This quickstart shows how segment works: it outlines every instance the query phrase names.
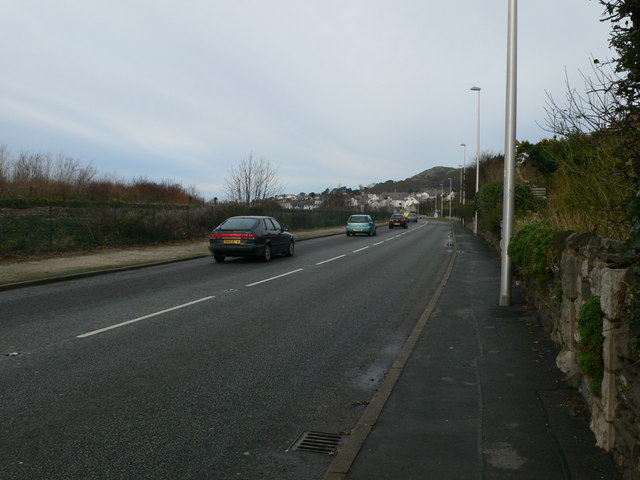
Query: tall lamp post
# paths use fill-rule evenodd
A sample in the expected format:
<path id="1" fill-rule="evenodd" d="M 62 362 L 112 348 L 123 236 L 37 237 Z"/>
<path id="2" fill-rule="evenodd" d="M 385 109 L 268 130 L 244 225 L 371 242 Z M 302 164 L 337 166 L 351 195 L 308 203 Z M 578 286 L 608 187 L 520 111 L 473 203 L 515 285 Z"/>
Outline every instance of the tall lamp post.
<path id="1" fill-rule="evenodd" d="M 474 86 L 469 90 L 478 92 L 477 109 L 477 128 L 476 151 L 476 180 L 475 191 L 476 197 L 479 190 L 479 172 L 480 150 L 480 95 L 481 87 Z M 476 206 L 474 228 L 474 235 L 477 235 L 478 227 L 477 199 L 477 198 L 475 198 Z"/>
<path id="2" fill-rule="evenodd" d="M 449 178 L 450 184 L 449 203 L 449 220 L 451 220 L 452 212 L 452 178 Z"/>
<path id="3" fill-rule="evenodd" d="M 441 184 L 441 201 L 440 216 L 438 216 L 442 219 L 444 216 L 444 184 Z"/>
<path id="4" fill-rule="evenodd" d="M 501 251 L 501 272 L 500 293 L 499 306 L 510 306 L 511 300 L 512 266 L 508 251 L 511 236 L 513 232 L 515 201 L 515 160 L 516 138 L 517 58 L 517 0 L 509 0 L 508 17 L 507 73 L 505 139 L 504 181 L 503 196 L 503 217 Z"/>
<path id="5" fill-rule="evenodd" d="M 463 164 L 461 172 L 460 188 L 461 190 L 461 201 L 464 206 L 465 204 L 465 190 L 464 185 L 465 179 L 466 157 L 466 144 L 461 142 L 460 146 L 464 147 L 463 150 L 464 150 L 463 157 Z"/>
<path id="6" fill-rule="evenodd" d="M 466 144 L 461 142 L 460 146 L 462 146 L 464 151 L 463 158 L 463 162 L 461 171 L 460 182 L 460 198 L 459 202 L 460 202 L 462 206 L 461 211 L 461 225 L 465 227 L 465 218 L 466 214 L 465 207 L 465 186 L 466 152 Z"/>

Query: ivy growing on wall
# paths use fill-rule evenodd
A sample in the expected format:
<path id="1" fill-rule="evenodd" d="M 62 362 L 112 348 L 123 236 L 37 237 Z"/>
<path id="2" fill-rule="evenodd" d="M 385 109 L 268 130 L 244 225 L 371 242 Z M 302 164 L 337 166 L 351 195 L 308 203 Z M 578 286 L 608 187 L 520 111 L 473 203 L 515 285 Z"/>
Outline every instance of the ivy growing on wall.
<path id="1" fill-rule="evenodd" d="M 638 351 L 640 351 L 640 288 L 637 283 L 628 287 L 628 293 L 630 300 L 627 305 L 622 320 L 628 326 L 631 336 L 630 344 Z"/>
<path id="2" fill-rule="evenodd" d="M 580 340 L 578 344 L 578 364 L 584 374 L 591 379 L 589 387 L 590 391 L 596 395 L 600 395 L 604 371 L 603 349 L 604 337 L 602 333 L 603 327 L 603 313 L 600 306 L 600 297 L 595 296 L 588 299 L 584 304 L 578 317 L 578 328 L 580 335 Z"/>

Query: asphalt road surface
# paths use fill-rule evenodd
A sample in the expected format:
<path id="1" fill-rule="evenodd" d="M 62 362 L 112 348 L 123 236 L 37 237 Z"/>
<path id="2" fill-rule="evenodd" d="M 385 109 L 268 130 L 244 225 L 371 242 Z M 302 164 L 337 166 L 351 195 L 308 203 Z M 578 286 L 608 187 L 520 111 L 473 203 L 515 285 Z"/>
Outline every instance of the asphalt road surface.
<path id="1" fill-rule="evenodd" d="M 157 479 L 322 479 L 332 456 L 287 449 L 303 431 L 342 432 L 352 429 L 441 281 L 452 251 L 448 244 L 449 225 L 424 221 L 404 229 L 380 228 L 374 237 L 333 236 L 298 243 L 293 258 L 278 257 L 267 263 L 238 258 L 217 264 L 208 258 L 40 286 L 0 292 L 0 479 Z"/>

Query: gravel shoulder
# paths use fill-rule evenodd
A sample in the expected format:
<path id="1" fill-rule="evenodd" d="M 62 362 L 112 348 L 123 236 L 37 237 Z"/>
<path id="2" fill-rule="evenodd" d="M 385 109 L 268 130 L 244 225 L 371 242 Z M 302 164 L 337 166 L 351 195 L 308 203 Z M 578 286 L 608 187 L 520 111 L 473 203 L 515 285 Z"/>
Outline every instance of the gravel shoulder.
<path id="1" fill-rule="evenodd" d="M 209 256 L 208 246 L 208 239 L 201 239 L 163 245 L 143 246 L 104 249 L 88 252 L 73 253 L 40 259 L 13 260 L 0 262 L 0 285 L 6 285 L 94 272 L 146 265 L 162 262 L 168 262 L 200 257 Z M 292 232 L 297 241 L 324 236 L 344 233 L 344 227 L 331 228 Z"/>

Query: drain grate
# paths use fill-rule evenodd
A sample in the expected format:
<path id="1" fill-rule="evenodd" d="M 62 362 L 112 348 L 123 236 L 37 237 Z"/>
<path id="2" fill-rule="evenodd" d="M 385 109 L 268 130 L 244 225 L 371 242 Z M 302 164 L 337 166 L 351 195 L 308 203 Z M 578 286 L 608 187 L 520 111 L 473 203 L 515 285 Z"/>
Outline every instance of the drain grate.
<path id="1" fill-rule="evenodd" d="M 335 455 L 340 447 L 345 442 L 345 434 L 339 433 L 330 433 L 314 431 L 308 431 L 302 433 L 291 446 L 287 451 L 295 450 L 318 453 L 333 455 Z"/>

